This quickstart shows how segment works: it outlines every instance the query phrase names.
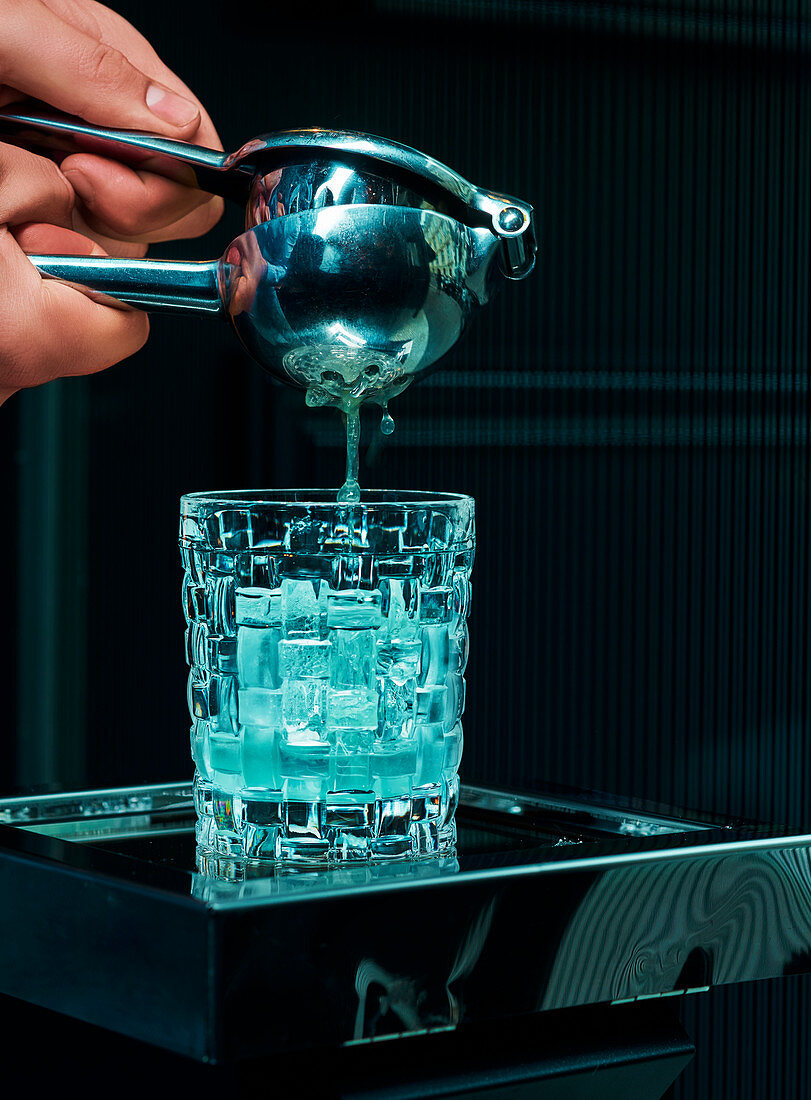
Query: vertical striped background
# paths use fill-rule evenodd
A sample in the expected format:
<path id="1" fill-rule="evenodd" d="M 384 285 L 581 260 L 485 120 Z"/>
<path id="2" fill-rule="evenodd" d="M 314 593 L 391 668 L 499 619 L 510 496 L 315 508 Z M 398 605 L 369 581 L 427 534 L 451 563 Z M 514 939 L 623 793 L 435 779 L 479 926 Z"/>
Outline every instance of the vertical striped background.
<path id="1" fill-rule="evenodd" d="M 391 406 L 399 429 L 386 440 L 367 421 L 363 484 L 466 490 L 478 497 L 480 545 L 475 575 L 465 773 L 470 780 L 531 785 L 547 780 L 623 792 L 730 813 L 809 824 L 809 526 L 808 483 L 810 157 L 808 2 L 580 3 L 366 0 L 335 17 L 326 5 L 298 21 L 257 0 L 174 4 L 170 13 L 124 0 L 116 7 L 138 24 L 209 106 L 230 148 L 262 130 L 312 124 L 363 129 L 403 140 L 446 160 L 476 182 L 512 192 L 536 204 L 541 249 L 538 271 L 527 283 L 505 289 L 452 358 L 451 365 Z M 340 425 L 272 384 L 242 357 L 226 329 L 210 321 L 156 319 L 147 351 L 103 376 L 19 396 L 0 412 L 7 537 L 0 553 L 12 596 L 2 643 L 13 729 L 3 784 L 147 781 L 186 771 L 185 694 L 174 539 L 177 496 L 187 489 L 339 483 Z M 719 1100 L 811 1097 L 806 1035 L 811 982 L 795 978 L 693 999 L 683 1011 L 700 1051 L 675 1096 Z M 213 257 L 239 228 L 234 213 L 208 240 L 155 249 L 164 255 Z"/>

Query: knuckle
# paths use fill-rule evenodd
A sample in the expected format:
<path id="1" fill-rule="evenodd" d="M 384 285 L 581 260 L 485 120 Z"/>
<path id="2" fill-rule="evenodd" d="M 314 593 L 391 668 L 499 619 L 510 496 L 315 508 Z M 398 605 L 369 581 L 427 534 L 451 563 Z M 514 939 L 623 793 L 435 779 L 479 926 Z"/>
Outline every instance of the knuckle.
<path id="1" fill-rule="evenodd" d="M 37 189 L 44 195 L 48 196 L 49 203 L 62 215 L 69 215 L 75 206 L 75 194 L 69 182 L 58 167 L 53 163 L 42 158 L 37 158 L 37 162 L 32 168 L 32 175 L 36 180 Z"/>
<path id="2" fill-rule="evenodd" d="M 128 204 L 115 210 L 114 227 L 122 237 L 137 237 L 143 230 L 145 211 L 134 207 Z"/>
<path id="3" fill-rule="evenodd" d="M 70 215 L 74 210 L 76 203 L 76 197 L 75 192 L 66 178 L 58 168 L 56 174 L 58 182 L 58 186 L 62 193 L 61 201 L 66 214 Z"/>
<path id="4" fill-rule="evenodd" d="M 84 67 L 87 78 L 93 84 L 108 88 L 115 86 L 119 83 L 127 68 L 126 60 L 120 52 L 104 41 L 98 41 L 88 54 L 84 63 Z"/>
<path id="5" fill-rule="evenodd" d="M 64 220 L 69 217 L 75 203 L 75 195 L 68 181 L 57 166 L 51 161 L 23 150 L 0 145 L 0 224 L 13 223 L 23 220 Z"/>

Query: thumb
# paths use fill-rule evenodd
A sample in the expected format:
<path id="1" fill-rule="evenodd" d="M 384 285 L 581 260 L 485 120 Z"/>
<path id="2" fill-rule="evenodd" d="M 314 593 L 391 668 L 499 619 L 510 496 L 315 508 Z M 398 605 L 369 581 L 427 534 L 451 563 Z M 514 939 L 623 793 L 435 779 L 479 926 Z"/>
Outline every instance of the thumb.
<path id="1" fill-rule="evenodd" d="M 132 64 L 120 51 L 62 19 L 39 0 L 0 0 L 0 82 L 92 123 L 113 127 L 156 131 L 178 138 L 195 129 L 200 119 L 200 107 L 146 75 Z"/>

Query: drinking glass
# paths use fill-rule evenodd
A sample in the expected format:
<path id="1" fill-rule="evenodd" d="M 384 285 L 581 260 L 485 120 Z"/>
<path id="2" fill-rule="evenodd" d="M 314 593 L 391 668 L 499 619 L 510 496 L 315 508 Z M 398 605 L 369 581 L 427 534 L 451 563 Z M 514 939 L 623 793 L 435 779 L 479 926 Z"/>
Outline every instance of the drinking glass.
<path id="1" fill-rule="evenodd" d="M 445 854 L 454 851 L 468 642 L 467 619 L 475 541 L 474 499 L 447 493 L 366 491 L 358 503 L 340 503 L 324 489 L 271 492 L 190 493 L 181 498 L 180 548 L 184 568 L 183 601 L 187 623 L 188 692 L 199 851 L 251 860 L 322 862 Z"/>

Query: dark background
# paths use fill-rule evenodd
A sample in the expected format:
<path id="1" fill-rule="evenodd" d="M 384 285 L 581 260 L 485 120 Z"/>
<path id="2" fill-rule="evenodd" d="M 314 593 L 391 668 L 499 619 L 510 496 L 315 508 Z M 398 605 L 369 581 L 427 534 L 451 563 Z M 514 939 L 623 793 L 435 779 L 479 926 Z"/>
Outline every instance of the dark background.
<path id="1" fill-rule="evenodd" d="M 206 104 L 228 149 L 263 131 L 309 125 L 367 130 L 425 149 L 480 184 L 514 193 L 535 203 L 541 249 L 533 278 L 503 291 L 441 371 L 392 404 L 398 431 L 386 440 L 366 422 L 362 485 L 463 490 L 477 497 L 479 531 L 463 777 L 527 786 L 551 780 L 800 825 L 809 825 L 809 238 L 811 223 L 810 10 L 803 2 L 579 3 L 370 0 L 345 6 L 306 4 L 299 19 L 262 0 L 200 0 L 169 5 L 123 0 L 113 5 L 135 23 Z M 0 645 L 5 689 L 6 756 L 0 788 L 123 784 L 185 777 L 189 771 L 179 564 L 175 541 L 179 495 L 193 489 L 335 485 L 341 481 L 340 421 L 270 382 L 217 321 L 157 318 L 146 350 L 105 374 L 15 396 L 0 412 L 3 523 L 0 559 L 7 594 Z M 794 978 L 692 998 L 682 1011 L 700 1052 L 675 1095 L 713 1100 L 811 1097 L 808 1045 L 811 981 Z M 212 259 L 239 230 L 238 210 L 204 240 L 154 248 L 154 255 Z"/>

